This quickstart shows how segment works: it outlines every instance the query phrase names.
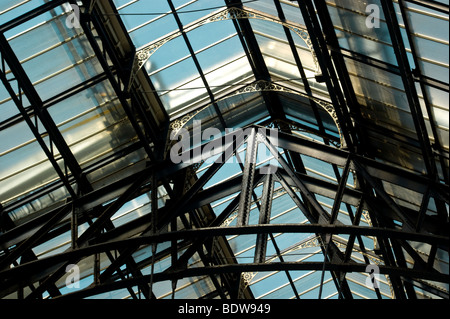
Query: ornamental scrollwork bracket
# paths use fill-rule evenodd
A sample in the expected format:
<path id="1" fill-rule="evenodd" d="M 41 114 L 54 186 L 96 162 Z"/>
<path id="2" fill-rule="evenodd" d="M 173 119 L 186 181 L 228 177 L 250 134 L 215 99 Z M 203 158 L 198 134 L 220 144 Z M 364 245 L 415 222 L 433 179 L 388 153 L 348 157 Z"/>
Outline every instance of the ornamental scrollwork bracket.
<path id="1" fill-rule="evenodd" d="M 307 45 L 313 57 L 316 68 L 316 74 L 319 70 L 319 67 L 316 55 L 313 49 L 309 33 L 305 30 L 298 27 L 253 10 L 231 7 L 216 13 L 213 13 L 205 18 L 185 27 L 182 31 L 177 31 L 172 33 L 166 37 L 157 40 L 138 50 L 135 55 L 130 76 L 128 83 L 127 90 L 129 91 L 136 76 L 139 71 L 156 51 L 166 43 L 180 36 L 185 32 L 186 33 L 208 23 L 220 21 L 242 19 L 259 19 L 273 22 L 284 26 L 290 29 L 300 37 Z"/>

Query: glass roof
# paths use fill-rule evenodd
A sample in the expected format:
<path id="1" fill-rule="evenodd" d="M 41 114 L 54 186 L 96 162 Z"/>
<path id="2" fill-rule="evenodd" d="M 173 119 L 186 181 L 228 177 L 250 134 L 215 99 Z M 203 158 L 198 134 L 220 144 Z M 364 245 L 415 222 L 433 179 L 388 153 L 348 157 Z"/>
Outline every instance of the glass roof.
<path id="1" fill-rule="evenodd" d="M 229 1 L 219 0 L 117 0 L 77 1 L 77 5 L 65 1 L 19 0 L 0 3 L 1 60 L 0 115 L 0 278 L 5 288 L 0 289 L 1 298 L 56 298 L 70 296 L 100 299 L 180 298 L 337 299 L 349 296 L 356 299 L 389 299 L 407 297 L 448 298 L 448 252 L 442 242 L 448 235 L 448 227 L 449 105 L 448 1 L 371 1 L 379 10 L 376 27 L 368 27 L 367 1 L 333 0 L 310 2 L 316 18 L 304 18 L 311 7 L 288 0 Z M 248 139 L 237 145 L 223 166 L 216 163 L 226 148 L 191 165 L 171 163 L 167 155 L 177 139 L 169 139 L 170 133 L 189 132 L 189 152 L 201 151 L 209 141 L 224 139 L 242 128 L 263 128 L 280 132 L 280 145 L 258 133 L 255 143 Z M 346 231 L 326 235 L 318 231 L 250 231 L 254 225 L 347 226 Z M 360 267 L 371 264 L 383 270 L 376 290 L 367 283 L 372 277 Z M 380 240 L 379 228 L 406 232 L 406 237 Z M 69 286 L 66 263 L 78 265 L 79 281 Z M 425 262 L 440 275 L 415 274 L 415 267 L 422 267 Z M 16 283 L 14 275 L 22 269 L 32 277 L 26 284 Z M 391 270 L 396 267 L 411 271 L 404 279 Z M 275 175 L 260 174 L 269 164 L 278 169 Z M 203 243 L 188 231 L 205 230 Z M 248 221 L 241 224 L 243 205 L 248 205 Z M 257 147 L 256 162 L 249 166 L 252 147 Z M 81 27 L 67 22 L 78 16 L 81 9 Z M 341 272 L 339 264 L 350 267 L 359 270 Z M 358 228 L 377 230 L 355 235 Z M 225 270 L 232 266 L 243 266 L 234 272 Z M 47 276 L 53 283 L 38 284 Z"/>

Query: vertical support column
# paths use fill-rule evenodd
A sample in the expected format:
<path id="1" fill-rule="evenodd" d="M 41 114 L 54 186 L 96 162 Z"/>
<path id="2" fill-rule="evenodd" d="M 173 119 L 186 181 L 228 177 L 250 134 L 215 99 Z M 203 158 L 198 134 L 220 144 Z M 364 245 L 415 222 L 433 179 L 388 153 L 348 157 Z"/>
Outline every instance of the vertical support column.
<path id="1" fill-rule="evenodd" d="M 75 203 L 75 202 L 72 203 L 71 222 L 71 247 L 72 249 L 76 249 L 77 248 L 78 232 L 78 209 Z"/>
<path id="2" fill-rule="evenodd" d="M 303 0 L 301 1 L 297 1 L 306 26 L 308 31 L 311 36 L 310 38 L 320 66 L 333 105 L 335 109 L 337 118 L 342 130 L 344 141 L 350 151 L 354 151 L 355 144 L 357 139 L 351 119 L 350 115 L 347 108 L 347 103 L 341 89 L 341 85 L 335 71 L 333 63 L 329 54 L 327 45 L 323 35 L 321 24 L 318 20 L 313 4 L 311 0 Z"/>
<path id="3" fill-rule="evenodd" d="M 100 255 L 99 253 L 95 253 L 94 256 L 94 285 L 96 285 L 100 284 Z"/>
<path id="4" fill-rule="evenodd" d="M 321 276 L 319 291 L 318 299 L 320 300 L 322 298 L 323 282 L 324 282 L 325 268 L 327 260 L 330 243 L 332 240 L 332 234 L 322 234 L 320 238 L 325 246 L 324 257 L 323 266 Z"/>
<path id="5" fill-rule="evenodd" d="M 151 233 L 152 235 L 156 234 L 157 228 L 156 226 L 157 222 L 157 211 L 158 207 L 157 198 L 157 191 L 158 187 L 157 185 L 156 170 L 152 170 L 151 175 L 152 173 L 151 182 Z M 148 299 L 153 298 L 154 294 L 153 293 L 153 280 L 155 260 L 155 256 L 157 249 L 157 243 L 153 242 L 151 246 L 152 247 L 151 252 L 152 256 L 151 257 L 151 272 L 149 286 L 149 290 Z"/>
<path id="6" fill-rule="evenodd" d="M 434 180 L 437 180 L 437 168 L 424 118 L 413 76 L 403 39 L 400 29 L 396 11 L 392 2 L 390 1 L 382 0 L 381 3 L 394 50 L 400 71 L 402 80 L 416 131 L 417 137 L 423 153 L 422 155 L 426 166 L 427 172 Z"/>
<path id="7" fill-rule="evenodd" d="M 411 19 L 406 12 L 406 5 L 404 0 L 400 0 L 398 3 L 407 35 L 410 46 L 411 51 L 413 58 L 415 68 L 412 72 L 414 77 L 418 77 L 420 81 L 418 81 L 420 86 L 421 92 L 425 105 L 426 112 L 428 116 L 430 126 L 432 131 L 433 137 L 433 143 L 432 147 L 436 149 L 439 153 L 439 154 L 443 155 L 442 141 L 437 130 L 437 126 L 435 117 L 434 113 L 432 109 L 431 99 L 424 81 L 422 81 L 423 75 L 420 64 L 416 44 L 412 36 Z M 440 156 L 439 159 L 443 177 L 445 182 L 448 184 L 449 182 L 449 174 L 445 161 L 444 156 Z M 447 16 L 448 14 L 448 7 L 447 9 Z"/>
<path id="8" fill-rule="evenodd" d="M 260 211 L 259 222 L 260 225 L 269 223 L 273 196 L 274 185 L 273 174 L 268 174 L 270 175 L 266 175 L 262 197 L 262 202 Z M 257 236 L 256 242 L 254 262 L 257 263 L 264 263 L 266 258 L 266 253 L 268 234 L 266 233 L 259 233 Z"/>
<path id="9" fill-rule="evenodd" d="M 171 240 L 171 265 L 174 269 L 178 258 L 177 259 L 178 256 L 177 241 L 178 240 L 175 239 Z M 175 295 L 177 283 L 178 280 L 175 278 L 173 279 L 172 280 L 172 299 L 175 299 Z M 179 217 L 175 217 L 171 222 L 171 232 L 176 232 L 177 230 L 177 218 Z"/>
<path id="10" fill-rule="evenodd" d="M 201 79 L 210 98 L 212 104 L 222 126 L 225 129 L 227 126 L 215 98 L 204 73 L 199 62 L 194 50 L 186 33 L 184 30 L 184 27 L 179 17 L 172 0 L 167 0 L 168 3 L 180 31 L 188 49 L 192 59 L 196 67 Z"/>
<path id="11" fill-rule="evenodd" d="M 44 127 L 51 141 L 51 148 L 53 143 L 56 147 L 64 160 L 65 165 L 69 168 L 71 173 L 75 178 L 79 187 L 83 193 L 87 193 L 93 190 L 89 182 L 72 152 L 47 109 L 45 108 L 42 100 L 9 43 L 3 34 L 0 34 L 0 49 L 2 56 L 2 60 L 6 61 L 19 86 L 30 103 L 34 112 L 35 117 L 39 119 Z M 27 123 L 30 123 L 29 115 L 24 111 L 21 101 L 16 105 Z M 46 152 L 45 147 L 41 146 L 51 162 L 54 159 L 53 151 Z M 42 135 L 36 129 L 35 135 Z M 32 131 L 34 126 L 29 124 Z M 70 193 L 74 189 L 68 188 Z M 76 197 L 75 195 L 71 193 L 72 197 Z"/>
<path id="12" fill-rule="evenodd" d="M 14 77 L 18 87 L 18 92 L 15 91 L 5 73 L 5 62 L 10 63 L 5 58 L 6 56 L 15 55 L 3 34 L 0 34 L 0 54 L 1 58 L 0 79 L 11 97 L 26 123 L 35 137 L 41 148 L 49 160 L 70 195 L 75 199 L 76 195 L 67 175 L 63 172 L 54 156 L 53 151 L 49 149 L 37 127 L 32 121 L 24 107 L 22 95 L 23 89 L 20 82 L 18 82 L 16 75 Z"/>
<path id="13" fill-rule="evenodd" d="M 349 176 L 351 160 L 351 155 L 349 155 L 342 174 L 334 201 L 333 207 L 331 213 L 330 224 L 333 224 L 337 219 L 343 196 L 346 187 L 348 176 Z"/>
<path id="14" fill-rule="evenodd" d="M 251 202 L 252 193 L 254 177 L 256 163 L 257 153 L 257 147 L 256 132 L 255 128 L 252 128 L 249 135 L 247 139 L 247 144 L 245 164 L 243 175 L 241 196 L 239 205 L 237 222 L 237 226 L 244 226 L 248 224 Z"/>

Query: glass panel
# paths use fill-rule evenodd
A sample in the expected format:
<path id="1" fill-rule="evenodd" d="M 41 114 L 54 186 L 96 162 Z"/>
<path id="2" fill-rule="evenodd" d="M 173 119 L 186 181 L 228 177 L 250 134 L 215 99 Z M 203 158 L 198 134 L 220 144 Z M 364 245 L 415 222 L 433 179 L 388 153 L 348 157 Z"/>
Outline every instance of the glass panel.
<path id="1" fill-rule="evenodd" d="M 151 77 L 156 89 L 160 94 L 161 99 L 165 107 L 169 114 L 182 107 L 192 103 L 198 101 L 199 97 L 203 97 L 207 94 L 192 58 L 189 58 L 167 68 L 151 76 Z"/>
<path id="2" fill-rule="evenodd" d="M 40 16 L 32 20 L 36 25 L 32 28 L 21 34 L 8 39 L 10 44 L 20 61 L 50 50 L 53 47 L 63 45 L 64 41 L 71 42 L 79 47 L 79 41 L 86 42 L 85 37 L 80 38 L 83 40 L 75 39 L 70 39 L 73 37 L 80 37 L 78 28 L 67 28 L 65 24 L 67 17 L 66 15 L 63 16 L 55 17 L 43 24 L 43 16 Z M 54 57 L 61 53 L 61 51 L 54 51 Z M 69 53 L 63 53 L 64 57 Z"/>
<path id="3" fill-rule="evenodd" d="M 5 94 L 9 94 L 5 91 L 7 90 L 4 91 L 5 95 L 4 94 L 5 99 L 1 100 L 4 102 L 0 102 L 0 123 L 5 121 L 18 114 L 19 114 L 19 111 L 16 105 L 10 97 Z M 30 104 L 28 102 L 22 93 L 22 98 L 24 101 L 25 106 Z M 0 86 L 0 91 L 2 91 L 3 85 Z M 0 92 L 0 96 L 1 94 L 3 92 Z"/>
<path id="4" fill-rule="evenodd" d="M 248 83 L 248 79 L 252 73 L 252 70 L 249 64 L 246 56 L 245 55 L 222 66 L 214 65 L 218 67 L 205 74 L 205 77 L 213 93 L 219 92 L 227 87 L 227 85 L 231 85 L 236 86 Z"/>
<path id="5" fill-rule="evenodd" d="M 25 195 L 31 190 L 51 181 L 57 178 L 56 172 L 36 141 L 1 157 L 0 166 L 0 201 L 5 202 L 9 201 L 13 198 L 18 198 Z"/>
<path id="6" fill-rule="evenodd" d="M 433 63 L 429 63 L 421 61 L 420 60 L 420 65 L 422 72 L 424 75 L 435 79 L 443 82 L 447 82 L 448 84 L 449 75 L 449 71 L 448 64 L 445 66 L 437 65 Z"/>
<path id="7" fill-rule="evenodd" d="M 448 21 L 448 17 L 443 14 L 426 8 L 406 1 L 405 4 L 407 9 L 406 12 L 409 18 L 412 33 L 417 35 L 428 36 L 437 39 L 445 41 L 448 43 L 449 39 Z"/>
<path id="8" fill-rule="evenodd" d="M 0 5 L 0 15 L 4 14 L 7 11 L 12 9 L 12 8 L 17 6 L 21 4 L 22 3 L 27 2 L 27 0 L 10 0 L 7 2 L 2 2 Z"/>
<path id="9" fill-rule="evenodd" d="M 236 30 L 231 20 L 227 20 L 223 21 L 211 22 L 201 26 L 192 30 L 187 33 L 190 43 L 195 53 L 196 52 L 202 50 L 216 43 L 224 40 L 236 34 Z M 237 51 L 241 51 L 241 45 L 236 43 L 236 45 L 226 49 L 232 54 Z M 226 56 L 224 53 L 222 56 Z M 216 60 L 222 60 L 217 58 Z M 220 53 L 219 51 L 216 53 Z"/>
<path id="10" fill-rule="evenodd" d="M 148 44 L 164 36 L 172 31 L 178 30 L 175 19 L 171 13 L 170 15 L 170 8 L 166 0 L 156 0 L 151 2 L 140 0 L 142 1 L 135 1 L 126 6 L 122 7 L 119 12 L 126 27 L 129 32 L 134 44 L 138 48 Z"/>
<path id="11" fill-rule="evenodd" d="M 32 82 L 42 81 L 44 79 L 64 69 L 70 68 L 77 63 L 79 63 L 83 60 L 93 56 L 93 52 L 83 52 L 83 55 L 79 55 L 75 53 L 71 53 L 72 49 L 66 45 L 58 47 L 22 64 L 23 67 Z M 83 71 L 80 66 L 80 71 Z M 41 66 L 45 65 L 45 67 Z"/>
<path id="12" fill-rule="evenodd" d="M 280 94 L 280 99 L 286 114 L 290 115 L 294 117 L 299 121 L 306 122 L 310 123 L 310 126 L 317 130 L 319 130 L 317 120 L 313 112 L 310 100 L 302 96 L 293 94 L 286 94 L 282 93 L 284 94 Z M 331 117 L 321 106 L 317 105 L 320 117 L 322 121 L 325 128 L 330 131 L 338 132 L 337 128 L 335 123 Z"/>
<path id="13" fill-rule="evenodd" d="M 104 72 L 85 36 L 78 30 L 64 26 L 71 6 L 67 3 L 8 31 L 6 35 L 41 99 L 45 101 L 79 84 L 80 91 L 69 93 L 47 109 L 88 179 L 96 189 L 141 171 L 148 164 L 146 151 L 138 144 L 137 135 L 108 80 L 97 84 L 86 81 Z M 253 83 L 255 76 L 232 21 L 226 20 L 201 26 L 186 33 L 199 63 L 195 63 L 182 36 L 171 40 L 158 49 L 144 66 L 156 91 L 162 102 L 172 119 L 185 120 L 197 110 L 201 111 L 184 124 L 191 130 L 194 120 L 201 120 L 205 126 L 219 128 L 223 134 L 222 118 L 228 128 L 270 122 L 267 93 L 249 85 L 247 93 L 234 95 L 236 90 Z M 366 125 L 363 129 L 373 157 L 381 162 L 388 161 L 418 172 L 425 172 L 423 157 L 419 154 L 416 130 L 400 76 L 364 63 L 344 58 Z M 0 202 L 8 204 L 58 182 L 58 176 L 16 108 L 7 91 L 0 89 Z M 272 80 L 290 89 L 304 92 L 303 80 L 307 80 L 315 95 L 326 101 L 330 100 L 326 85 L 316 81 L 316 67 L 313 56 L 304 41 L 290 29 L 296 47 L 290 48 L 282 25 L 269 21 L 249 18 L 250 24 Z M 384 17 L 379 28 L 367 29 L 365 22 L 367 1 L 329 0 L 327 4 L 339 43 L 344 48 L 393 65 L 397 63 Z M 406 1 L 421 70 L 426 76 L 448 83 L 448 16 Z M 136 48 L 155 42 L 179 30 L 166 0 L 113 0 Z M 323 248 L 314 234 L 293 234 L 278 233 L 268 240 L 266 263 L 280 262 L 279 249 L 286 262 L 324 262 Z M 279 91 L 268 93 L 276 97 L 289 119 L 301 127 L 294 135 L 324 143 L 324 137 L 315 135 L 320 128 L 310 100 L 300 95 Z M 296 298 L 285 271 L 251 273 L 250 288 L 256 298 Z M 270 216 L 270 223 L 309 223 L 308 219 L 277 181 Z M 68 197 L 66 189 L 58 186 L 9 213 L 15 223 L 22 223 Z M 226 6 L 224 0 L 172 0 L 185 27 Z M 448 92 L 426 86 L 442 145 L 448 148 Z M 207 296 L 216 289 L 210 276 L 178 279 L 175 298 L 197 298 Z M 254 260 L 256 235 L 226 236 L 228 243 L 225 254 L 240 263 L 250 263 Z M 111 219 L 116 228 L 151 212 L 150 194 L 146 193 L 125 204 Z M 300 298 L 318 298 L 322 271 L 289 271 Z M 335 167 L 311 157 L 300 155 L 308 176 L 336 185 Z M 0 5 L 1 21 L 7 21 L 49 1 L 43 0 L 12 0 Z M 421 195 L 385 182 L 384 187 L 400 205 L 416 211 L 421 204 Z M 39 258 L 64 251 L 70 244 L 70 232 L 65 232 L 34 248 Z M 363 273 L 348 273 L 346 278 L 355 298 L 376 298 L 375 293 L 364 285 L 368 275 Z M 212 177 L 204 187 L 208 192 L 210 187 L 242 173 L 242 168 L 234 157 Z M 361 236 L 366 252 L 362 252 L 357 241 L 349 258 L 362 264 L 367 256 L 372 260 L 382 261 L 374 252 L 374 238 Z M 242 0 L 243 6 L 275 18 L 278 14 L 273 0 Z M 301 13 L 295 1 L 279 0 L 288 21 L 304 24 Z M 155 272 L 162 272 L 171 266 L 169 242 L 158 244 L 157 256 L 165 256 L 155 263 Z M 152 247 L 143 247 L 132 255 L 144 275 L 150 275 L 149 260 Z M 250 225 L 257 224 L 263 188 L 259 183 L 251 202 Z M 324 274 L 322 298 L 338 298 L 338 292 L 329 271 Z M 93 258 L 83 259 L 81 288 L 91 285 L 93 280 Z M 318 106 L 318 113 L 323 122 L 325 132 L 339 138 L 335 123 L 325 110 Z M 171 282 L 156 282 L 153 287 L 156 297 L 172 298 Z M 314 196 L 326 212 L 331 212 L 335 197 L 323 191 Z M 212 217 L 221 213 L 238 192 L 213 203 Z M 355 214 L 357 207 L 340 204 L 338 220 L 346 225 L 351 223 L 347 207 Z M 396 12 L 411 68 L 415 67 L 401 16 Z M 130 298 L 130 291 L 124 289 L 97 295 L 91 298 Z M 297 50 L 308 78 L 302 80 L 291 50 Z M 448 256 L 438 249 L 435 262 L 443 269 L 448 265 Z M 382 277 L 380 292 L 384 298 L 391 298 L 390 283 Z M 204 267 L 203 261 L 197 253 L 188 260 L 188 267 Z M 337 235 L 333 238 L 339 242 L 338 249 L 345 251 L 349 235 Z M 435 216 L 437 204 L 431 199 L 427 214 Z M 197 172 L 200 177 L 212 163 L 205 161 Z M 63 277 L 56 285 L 64 293 L 68 292 Z M 161 208 L 167 196 L 158 190 L 158 203 Z M 111 262 L 101 253 L 101 269 L 107 267 Z M 421 106 L 426 111 L 421 87 L 417 84 Z M 246 150 L 243 145 L 238 152 L 240 159 L 245 159 Z M 413 245 L 414 250 L 429 251 L 431 247 Z M 52 146 L 49 137 L 42 131 L 45 144 Z M 80 234 L 88 228 L 87 223 L 78 227 Z M 428 134 L 432 128 L 424 111 Z M 408 268 L 413 266 L 413 259 L 407 254 Z M 64 161 L 58 158 L 58 164 L 64 172 Z M 268 160 L 259 152 L 258 161 Z M 353 185 L 353 174 L 349 175 L 348 182 Z M 177 219 L 179 229 L 186 227 Z M 361 223 L 368 226 L 365 215 Z M 236 217 L 229 225 L 236 226 Z M 180 256 L 186 249 L 179 249 Z"/>
<path id="14" fill-rule="evenodd" d="M 190 56 L 188 48 L 182 36 L 180 36 L 167 42 L 162 46 L 152 55 L 145 65 L 147 72 L 151 75 L 175 63 L 189 58 Z"/>
<path id="15" fill-rule="evenodd" d="M 292 1 L 282 0 L 280 1 L 283 12 L 287 20 L 297 24 L 304 25 L 305 25 L 303 17 L 297 3 Z"/>
<path id="16" fill-rule="evenodd" d="M 294 59 L 291 47 L 289 45 L 282 25 L 273 22 L 256 19 L 250 19 L 251 24 L 253 29 L 261 51 L 263 53 L 267 67 L 271 73 L 277 73 L 287 78 L 296 79 L 300 77 L 300 75 Z M 311 52 L 302 38 L 290 29 L 291 35 L 296 45 L 296 50 L 300 57 L 302 64 L 305 69 L 307 76 L 313 76 L 309 70 L 315 70 L 316 66 Z"/>
<path id="17" fill-rule="evenodd" d="M 244 127 L 251 123 L 255 123 L 268 115 L 268 111 L 260 94 L 256 94 L 257 98 L 255 98 L 255 94 L 243 94 L 222 101 L 218 103 L 221 112 L 224 116 L 227 126 L 227 127 L 231 127 L 236 128 Z"/>
<path id="18" fill-rule="evenodd" d="M 53 97 L 58 94 L 83 82 L 89 79 L 94 76 L 104 72 L 97 58 L 94 58 L 90 60 L 79 66 L 76 66 L 56 75 L 49 78 L 44 81 L 39 83 L 35 85 L 35 89 L 44 101 Z"/>
<path id="19" fill-rule="evenodd" d="M 380 10 L 380 27 L 374 28 L 367 28 L 366 23 L 367 14 L 365 13 L 367 2 L 359 1 L 350 2 L 346 1 L 335 1 L 337 6 L 328 5 L 328 9 L 335 28 L 340 46 L 347 49 L 364 54 L 371 57 L 396 65 L 396 58 L 392 46 L 387 26 L 385 22 L 382 10 Z M 372 1 L 371 4 L 376 4 L 381 9 L 381 5 L 376 1 Z"/>
<path id="20" fill-rule="evenodd" d="M 35 138 L 28 126 L 24 121 L 10 127 L 6 130 L 0 130 L 0 156 L 3 162 L 3 155 L 8 151 L 12 152 L 12 149 L 30 142 Z"/>
<path id="21" fill-rule="evenodd" d="M 213 12 L 218 11 L 225 8 L 225 4 L 223 0 L 205 0 L 189 1 L 184 0 L 180 1 L 173 1 L 174 5 L 177 10 L 181 23 L 185 26 L 194 21 L 201 19 L 207 15 Z M 183 4 L 188 2 L 192 2 L 188 6 L 184 6 Z"/>
<path id="22" fill-rule="evenodd" d="M 243 0 L 244 5 L 244 9 L 246 7 L 253 9 L 270 14 L 271 15 L 276 16 L 277 14 L 276 8 L 273 1 L 271 0 L 260 0 L 256 1 L 250 1 L 246 4 Z"/>
<path id="23" fill-rule="evenodd" d="M 449 44 L 448 43 L 438 42 L 434 41 L 434 40 L 416 36 L 412 36 L 415 43 L 415 47 L 419 57 L 425 59 L 434 61 L 437 63 L 444 63 L 449 61 L 449 53 L 447 49 Z M 447 67 L 448 70 L 448 64 Z"/>
<path id="24" fill-rule="evenodd" d="M 2 3 L 0 6 L 0 11 L 1 21 L 9 21 L 19 16 L 25 12 L 32 10 L 41 5 L 44 4 L 44 0 L 21 0 L 23 1 L 17 0 L 11 0 L 6 1 L 2 1 Z M 16 29 L 17 33 L 27 29 L 32 26 L 33 26 L 34 22 L 24 22 L 19 28 L 21 29 Z M 5 34 L 6 38 L 7 38 L 15 33 L 8 30 Z M 46 17 L 51 17 L 47 13 Z"/>
<path id="25" fill-rule="evenodd" d="M 152 20 L 150 24 L 144 25 L 130 31 L 130 35 L 137 48 L 139 48 L 153 42 L 158 39 L 164 38 L 168 34 L 167 30 L 175 31 L 179 29 L 178 28 L 175 20 L 172 15 L 168 15 Z"/>

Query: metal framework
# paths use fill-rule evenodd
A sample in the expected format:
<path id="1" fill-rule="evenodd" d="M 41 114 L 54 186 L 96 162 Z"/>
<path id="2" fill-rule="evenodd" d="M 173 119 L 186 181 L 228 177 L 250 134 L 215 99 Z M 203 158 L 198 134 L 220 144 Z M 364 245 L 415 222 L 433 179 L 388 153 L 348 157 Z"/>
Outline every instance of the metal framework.
<path id="1" fill-rule="evenodd" d="M 12 200 L 0 203 L 0 297 L 26 299 L 57 298 L 87 298 L 124 290 L 133 299 L 175 298 L 188 286 L 201 281 L 209 288 L 197 293 L 199 298 L 255 298 L 254 286 L 263 280 L 256 275 L 282 273 L 293 299 L 308 298 L 299 273 L 316 278 L 314 291 L 319 299 L 332 290 L 334 298 L 351 299 L 361 296 L 360 286 L 372 293 L 371 298 L 413 299 L 425 297 L 449 299 L 449 208 L 448 147 L 439 132 L 429 88 L 449 94 L 448 84 L 428 76 L 423 72 L 407 8 L 410 3 L 448 16 L 448 6 L 434 1 L 379 1 L 395 57 L 395 65 L 342 46 L 338 36 L 336 23 L 330 12 L 337 4 L 322 0 L 288 1 L 265 1 L 274 7 L 276 16 L 262 15 L 239 0 L 225 0 L 220 14 L 213 14 L 187 26 L 183 24 L 171 0 L 167 1 L 178 30 L 160 40 L 137 51 L 112 0 L 83 0 L 80 13 L 80 34 L 98 62 L 101 72 L 49 98 L 43 98 L 7 36 L 8 32 L 58 8 L 67 1 L 53 0 L 0 24 L 0 80 L 18 113 L 0 122 L 0 133 L 24 121 L 57 177 Z M 124 146 L 85 164 L 78 159 L 71 144 L 49 110 L 84 91 L 106 82 L 122 109 L 133 138 Z M 143 66 L 155 51 L 176 37 L 182 37 L 207 93 L 206 103 L 173 118 L 165 109 L 149 76 Z M 223 95 L 214 91 L 190 41 L 189 32 L 217 19 L 231 20 L 254 76 L 254 81 L 234 87 Z M 393 126 L 389 128 L 371 120 L 355 87 L 355 70 L 348 70 L 353 61 L 400 78 L 414 126 L 414 136 L 407 136 Z M 255 18 L 275 22 L 281 27 L 301 78 L 298 86 L 280 84 L 268 67 L 251 20 Z M 209 109 L 225 134 L 184 152 L 191 162 L 174 163 L 170 158 L 171 130 L 191 129 L 193 120 Z M 231 120 L 219 103 L 246 94 L 260 96 L 269 116 L 238 131 L 224 132 Z M 318 66 L 316 80 L 327 90 L 327 100 L 315 90 L 307 78 L 295 40 L 298 30 L 302 31 Z M 419 157 L 424 168 L 415 168 L 413 163 L 400 165 L 375 153 L 380 134 L 386 142 L 408 150 L 411 157 Z M 288 112 L 283 100 L 291 95 L 305 99 L 315 122 L 313 126 Z M 116 216 L 130 203 L 138 199 L 147 195 L 146 211 L 120 224 L 115 223 Z M 64 192 L 64 197 L 48 206 L 37 208 L 22 220 L 15 220 L 13 214 L 20 208 L 31 206 L 58 191 Z M 277 223 L 271 213 L 279 204 L 277 195 L 294 204 L 295 218 Z M 370 276 L 366 267 L 375 262 L 390 294 L 378 287 L 366 287 L 364 280 Z M 47 246 L 64 234 L 70 234 L 70 243 L 54 253 L 39 257 L 38 247 Z M 82 265 L 80 276 L 87 283 L 79 289 L 66 289 L 72 265 Z M 234 238 L 251 238 L 245 261 L 236 252 Z M 326 178 L 311 173 L 310 158 L 328 168 L 333 176 Z M 127 166 L 102 175 L 112 164 L 139 153 L 144 155 L 138 160 L 131 159 Z M 299 29 L 286 20 L 287 8 L 293 9 L 305 24 Z M 314 249 L 314 259 L 293 259 L 289 252 Z M 223 180 L 227 160 L 238 164 L 239 170 Z M 337 127 L 334 135 L 325 125 L 329 114 Z M 271 160 L 261 161 L 258 151 L 266 150 Z M 300 239 L 286 248 L 282 238 Z M 320 138 L 312 141 L 298 132 L 306 132 Z M 406 32 L 410 50 L 405 49 L 402 31 Z M 165 294 L 158 292 L 167 281 L 170 287 Z M 95 173 L 105 178 L 101 183 L 93 182 Z M 397 6 L 404 20 L 398 22 Z M 324 197 L 331 201 L 329 207 L 324 202 Z M 416 67 L 411 68 L 409 54 Z M 206 153 L 215 144 L 214 153 Z M 419 196 L 413 202 L 404 199 Z M 354 274 L 362 274 L 359 283 Z M 68 1 L 75 6 L 81 1 Z M 221 202 L 221 210 L 214 209 Z"/>

